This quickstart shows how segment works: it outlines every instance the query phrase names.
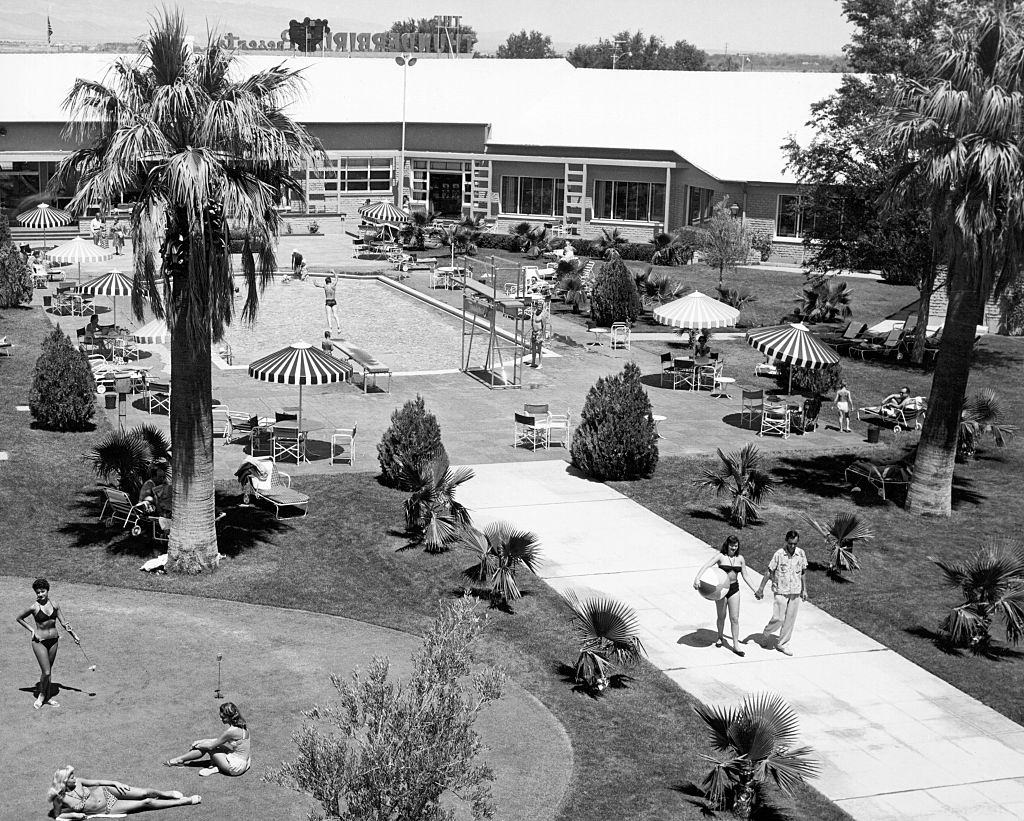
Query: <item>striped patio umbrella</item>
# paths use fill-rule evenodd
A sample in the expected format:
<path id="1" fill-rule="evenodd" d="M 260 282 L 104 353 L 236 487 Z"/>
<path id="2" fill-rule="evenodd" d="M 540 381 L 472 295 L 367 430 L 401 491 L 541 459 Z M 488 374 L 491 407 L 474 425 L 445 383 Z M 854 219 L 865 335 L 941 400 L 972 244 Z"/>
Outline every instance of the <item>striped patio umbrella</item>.
<path id="1" fill-rule="evenodd" d="M 119 270 L 113 270 L 86 283 L 79 288 L 80 292 L 91 294 L 95 296 L 108 296 L 112 298 L 113 304 L 113 318 L 116 326 L 116 300 L 118 296 L 127 296 L 131 294 L 133 289 L 133 281 Z"/>
<path id="2" fill-rule="evenodd" d="M 839 356 L 835 350 L 819 340 L 801 323 L 791 323 L 784 325 L 760 328 L 747 332 L 746 339 L 749 345 L 773 358 L 795 367 L 803 367 L 815 369 L 839 362 Z M 792 387 L 792 368 L 790 368 L 789 393 Z"/>
<path id="3" fill-rule="evenodd" d="M 22 226 L 43 229 L 43 244 L 46 245 L 46 229 L 70 224 L 73 218 L 69 212 L 51 206 L 47 203 L 41 203 L 35 207 L 18 215 L 17 219 Z"/>
<path id="4" fill-rule="evenodd" d="M 81 283 L 81 263 L 86 262 L 106 261 L 113 256 L 113 251 L 101 247 L 80 237 L 76 237 L 71 240 L 46 252 L 47 257 L 56 262 L 71 264 L 78 263 L 78 279 Z"/>
<path id="5" fill-rule="evenodd" d="M 131 335 L 133 340 L 141 344 L 167 344 L 170 340 L 170 334 L 165 320 L 161 319 L 155 319 L 138 329 Z"/>
<path id="6" fill-rule="evenodd" d="M 659 322 L 673 327 L 689 329 L 702 329 L 728 327 L 734 326 L 739 316 L 740 311 L 697 290 L 665 305 L 659 306 L 654 312 L 654 318 Z"/>
<path id="7" fill-rule="evenodd" d="M 404 211 L 388 202 L 380 202 L 362 206 L 358 210 L 359 214 L 368 221 L 383 223 L 406 223 L 410 222 L 410 216 Z"/>
<path id="8" fill-rule="evenodd" d="M 345 380 L 346 371 L 341 363 L 319 349 L 301 340 L 251 363 L 248 368 L 249 375 L 257 380 L 282 384 L 297 384 L 299 388 L 299 401 L 298 424 L 301 432 L 302 412 L 302 389 L 305 384 L 327 384 Z"/>

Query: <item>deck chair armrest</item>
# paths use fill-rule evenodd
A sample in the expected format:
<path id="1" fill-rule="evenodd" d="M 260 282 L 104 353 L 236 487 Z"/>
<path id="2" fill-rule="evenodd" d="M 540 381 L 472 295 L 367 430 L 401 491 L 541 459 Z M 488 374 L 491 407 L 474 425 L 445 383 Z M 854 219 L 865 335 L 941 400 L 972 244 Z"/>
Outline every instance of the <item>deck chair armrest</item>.
<path id="1" fill-rule="evenodd" d="M 291 475 L 285 472 L 278 470 L 277 474 L 283 481 L 286 487 L 291 487 Z"/>

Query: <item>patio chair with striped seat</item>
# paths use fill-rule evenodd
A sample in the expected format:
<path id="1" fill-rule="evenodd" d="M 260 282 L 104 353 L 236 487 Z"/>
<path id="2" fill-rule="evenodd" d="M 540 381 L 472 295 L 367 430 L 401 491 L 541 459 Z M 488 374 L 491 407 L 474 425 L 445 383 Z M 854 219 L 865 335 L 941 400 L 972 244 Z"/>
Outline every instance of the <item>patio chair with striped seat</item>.
<path id="1" fill-rule="evenodd" d="M 307 515 L 309 496 L 291 488 L 291 476 L 279 470 L 273 460 L 268 457 L 247 457 L 236 472 L 236 476 L 243 485 L 243 504 L 250 505 L 256 500 L 262 500 L 271 504 L 275 510 L 275 517 L 281 519 L 281 508 L 293 507 L 301 510 L 303 517 Z"/>

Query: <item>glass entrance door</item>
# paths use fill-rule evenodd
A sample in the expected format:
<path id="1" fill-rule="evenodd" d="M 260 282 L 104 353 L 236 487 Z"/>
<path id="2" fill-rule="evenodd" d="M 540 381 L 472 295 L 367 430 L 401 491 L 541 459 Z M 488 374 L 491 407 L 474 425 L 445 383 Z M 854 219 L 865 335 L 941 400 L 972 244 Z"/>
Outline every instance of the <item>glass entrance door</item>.
<path id="1" fill-rule="evenodd" d="M 439 217 L 449 219 L 458 219 L 462 217 L 463 195 L 463 173 L 442 173 L 430 171 L 428 196 L 429 207 Z"/>

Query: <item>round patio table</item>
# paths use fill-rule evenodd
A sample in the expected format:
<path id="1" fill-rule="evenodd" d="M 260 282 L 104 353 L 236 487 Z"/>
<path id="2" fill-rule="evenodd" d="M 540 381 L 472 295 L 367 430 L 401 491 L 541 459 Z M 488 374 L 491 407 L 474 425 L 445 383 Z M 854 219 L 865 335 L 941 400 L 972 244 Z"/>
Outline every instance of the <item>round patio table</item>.
<path id="1" fill-rule="evenodd" d="M 659 427 L 659 423 L 666 420 L 668 418 L 666 416 L 657 414 L 652 414 L 651 418 L 654 424 L 656 438 L 663 438 L 660 432 Z"/>
<path id="2" fill-rule="evenodd" d="M 610 334 L 610 329 L 603 327 L 592 327 L 594 328 L 589 328 L 587 332 L 594 335 L 595 337 L 594 341 L 586 343 L 589 346 L 602 346 L 603 344 L 602 340 L 603 336 Z"/>

